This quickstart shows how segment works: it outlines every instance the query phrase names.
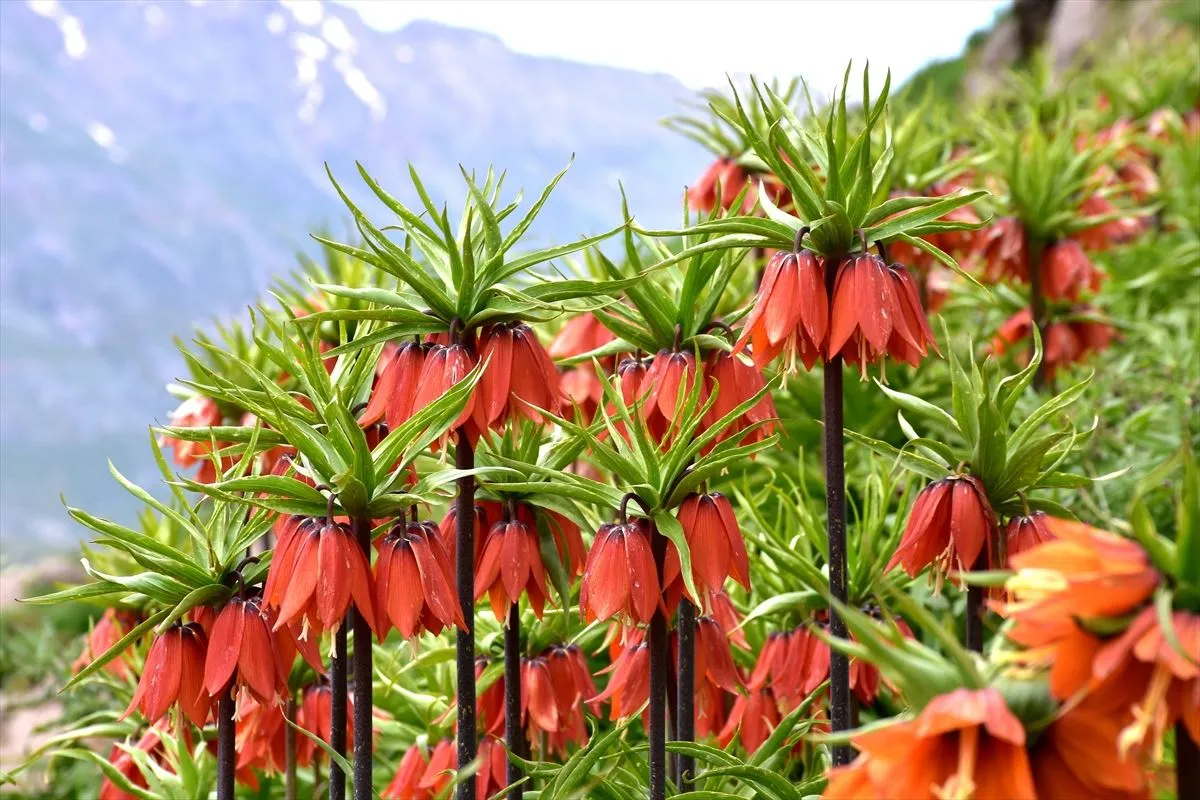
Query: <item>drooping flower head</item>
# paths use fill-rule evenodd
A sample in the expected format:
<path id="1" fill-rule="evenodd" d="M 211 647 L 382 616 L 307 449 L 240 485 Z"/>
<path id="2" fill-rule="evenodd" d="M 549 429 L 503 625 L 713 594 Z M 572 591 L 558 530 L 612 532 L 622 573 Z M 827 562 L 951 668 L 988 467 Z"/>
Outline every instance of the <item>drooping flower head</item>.
<path id="1" fill-rule="evenodd" d="M 648 623 L 661 602 L 658 575 L 650 544 L 648 523 L 642 519 L 631 518 L 624 524 L 603 524 L 597 533 L 584 570 L 580 595 L 580 614 L 588 621 L 609 619 L 615 616 L 628 623 Z"/>
<path id="2" fill-rule="evenodd" d="M 216 467 L 210 457 L 214 443 L 206 441 L 189 441 L 163 435 L 158 439 L 159 447 L 171 449 L 175 463 L 184 468 L 200 463 L 200 468 L 196 476 L 197 481 L 203 483 L 213 483 L 217 477 Z M 185 401 L 170 414 L 169 422 L 172 427 L 203 428 L 220 426 L 225 418 L 215 400 L 202 395 L 195 395 Z M 231 457 L 223 457 L 222 469 L 227 468 L 235 460 Z M 216 446 L 219 451 L 225 443 L 217 442 Z"/>
<path id="3" fill-rule="evenodd" d="M 934 564 L 939 577 L 948 571 L 972 570 L 980 556 L 987 563 L 997 536 L 998 524 L 985 490 L 978 478 L 970 475 L 957 475 L 930 483 L 917 496 L 899 545 L 887 566 L 887 571 L 899 564 L 912 577 Z"/>
<path id="4" fill-rule="evenodd" d="M 381 615 L 381 634 L 394 625 L 405 638 L 412 638 L 424 630 L 435 634 L 452 625 L 468 628 L 454 590 L 452 561 L 442 545 L 437 526 L 430 522 L 397 523 L 380 541 L 375 584 L 377 605 Z"/>
<path id="5" fill-rule="evenodd" d="M 428 761 L 421 745 L 414 744 L 404 754 L 392 779 L 379 796 L 385 800 L 432 800 L 434 794 L 432 790 L 420 784 L 428 767 Z"/>
<path id="6" fill-rule="evenodd" d="M 981 280 L 988 283 L 995 283 L 1005 280 L 1028 283 L 1030 276 L 1028 242 L 1023 224 L 1016 218 L 1006 217 L 995 220 L 991 225 L 975 232 L 974 258 L 982 264 Z"/>
<path id="7" fill-rule="evenodd" d="M 1029 550 L 1038 545 L 1051 540 L 1055 538 L 1049 527 L 1047 514 L 1040 511 L 1033 511 L 1028 514 L 1012 517 L 1008 522 L 1005 529 L 1005 552 L 1009 561 L 1014 556 Z"/>
<path id="8" fill-rule="evenodd" d="M 394 429 L 412 417 L 425 362 L 425 349 L 419 342 L 407 340 L 396 344 L 372 391 L 369 402 L 359 419 L 359 424 L 364 426 L 378 423 L 380 419 L 384 419 L 389 430 Z"/>
<path id="9" fill-rule="evenodd" d="M 620 652 L 608 667 L 597 674 L 611 674 L 605 689 L 600 694 L 588 699 L 588 704 L 598 704 L 611 700 L 610 720 L 616 720 L 630 716 L 642 708 L 649 696 L 649 649 L 639 630 L 630 632 Z"/>
<path id="10" fill-rule="evenodd" d="M 244 692 L 239 695 L 236 715 L 236 727 L 235 748 L 237 755 L 235 768 L 245 771 L 258 770 L 269 774 L 282 772 L 286 766 L 286 731 L 288 727 L 282 706 L 277 703 L 262 703 L 255 699 L 252 693 Z"/>
<path id="11" fill-rule="evenodd" d="M 208 694 L 215 698 L 219 697 L 233 681 L 238 686 L 246 688 L 263 705 L 273 705 L 280 686 L 279 678 L 281 671 L 277 666 L 274 645 L 266 614 L 259 599 L 247 599 L 235 596 L 228 601 L 217 616 L 208 645 L 204 671 L 204 685 Z M 282 680 L 286 688 L 286 672 Z"/>
<path id="12" fill-rule="evenodd" d="M 299 726 L 312 733 L 328 745 L 331 741 L 332 726 L 332 688 L 327 682 L 305 687 L 298 711 L 296 722 Z M 304 767 L 311 766 L 316 756 L 321 752 L 316 743 L 306 736 L 297 736 L 296 751 L 297 764 Z M 346 707 L 346 731 L 345 740 L 348 748 L 352 748 L 355 734 L 354 725 L 353 700 L 352 696 L 347 696 Z"/>
<path id="13" fill-rule="evenodd" d="M 553 359 L 573 358 L 595 350 L 613 341 L 615 337 L 594 314 L 586 313 L 572 318 L 563 327 L 548 348 L 548 354 Z M 603 400 L 603 387 L 592 363 L 586 362 L 567 369 L 561 376 L 561 388 L 564 398 L 580 407 L 584 420 L 590 422 Z M 615 357 L 609 356 L 599 360 L 604 370 L 611 370 Z"/>
<path id="14" fill-rule="evenodd" d="M 865 375 L 866 366 L 887 356 L 916 366 L 934 342 L 915 285 L 904 268 L 897 265 L 889 268 L 879 256 L 868 253 L 861 253 L 844 261 L 839 268 L 833 295 L 828 346 L 829 355 L 840 353 L 847 362 L 859 366 Z"/>
<path id="15" fill-rule="evenodd" d="M 121 717 L 126 717 L 137 707 L 150 724 L 157 723 L 177 701 L 182 712 L 194 725 L 203 726 L 210 716 L 212 705 L 210 697 L 204 690 L 205 657 L 208 641 L 202 628 L 196 623 L 175 623 L 155 639 L 147 655 L 143 671 L 129 706 Z"/>
<path id="16" fill-rule="evenodd" d="M 1101 283 L 1107 276 L 1093 265 L 1077 241 L 1069 239 L 1064 239 L 1047 246 L 1042 253 L 1040 266 L 1043 291 L 1047 299 L 1058 300 L 1078 301 L 1084 292 L 1093 293 L 1099 290 Z"/>
<path id="17" fill-rule="evenodd" d="M 718 349 L 704 363 L 705 393 L 714 398 L 705 421 L 705 429 L 710 428 L 740 405 L 752 398 L 765 388 L 766 384 L 760 369 L 744 361 L 743 357 Z M 719 433 L 716 443 L 732 438 L 739 438 L 739 434 L 746 432 L 740 439 L 739 444 L 748 444 L 768 438 L 775 429 L 775 421 L 778 415 L 770 392 L 764 392 L 758 402 Z"/>
<path id="18" fill-rule="evenodd" d="M 129 610 L 110 608 L 105 609 L 102 615 L 85 637 L 83 650 L 71 667 L 73 673 L 77 673 L 105 653 L 138 624 L 137 614 Z M 123 653 L 106 663 L 103 669 L 118 678 L 123 678 L 129 674 L 130 669 L 128 653 Z"/>
<path id="19" fill-rule="evenodd" d="M 476 600 L 488 593 L 497 620 L 506 620 L 508 606 L 518 602 L 523 591 L 537 616 L 541 619 L 547 594 L 546 574 L 541 555 L 539 540 L 535 529 L 520 519 L 496 522 L 487 535 L 475 573 L 474 595 Z"/>
<path id="20" fill-rule="evenodd" d="M 781 718 L 777 702 L 770 689 L 765 688 L 751 689 L 744 695 L 739 694 L 735 700 L 726 720 L 725 725 L 718 734 L 718 744 L 724 749 L 736 739 L 747 753 L 753 753 L 762 745 L 778 725 Z"/>
<path id="21" fill-rule="evenodd" d="M 768 263 L 757 291 L 753 308 L 744 325 L 742 334 L 734 348 L 734 353 L 741 352 L 749 343 L 755 366 L 760 369 L 780 355 L 784 355 L 785 369 L 795 371 L 797 357 L 808 370 L 819 360 L 825 358 L 830 314 L 823 265 L 818 256 L 807 250 L 796 252 L 777 252 Z"/>
<path id="22" fill-rule="evenodd" d="M 424 361 L 412 405 L 412 413 L 419 411 L 442 397 L 467 376 L 476 365 L 477 359 L 467 347 L 460 343 L 436 343 L 429 349 Z M 449 430 L 454 430 L 465 425 L 470 440 L 477 439 L 481 429 L 475 422 L 474 412 L 479 401 L 479 386 L 468 399 L 462 411 Z"/>
<path id="23" fill-rule="evenodd" d="M 303 629 L 336 630 L 340 625 L 352 601 L 373 631 L 377 631 L 372 594 L 373 584 L 368 557 L 362 552 L 352 529 L 345 524 L 314 520 L 296 528 L 286 541 L 281 541 L 272 560 L 264 595 L 265 603 L 279 609 L 274 630 L 297 621 L 301 621 Z"/>
<path id="24" fill-rule="evenodd" d="M 734 202 L 745 187 L 750 178 L 747 170 L 730 157 L 720 157 L 709 165 L 694 185 L 688 189 L 687 198 L 689 207 L 697 211 L 711 212 L 719 201 L 723 210 L 730 210 Z M 740 209 L 741 213 L 748 214 L 753 208 L 756 198 L 753 187 L 743 199 Z"/>
<path id="25" fill-rule="evenodd" d="M 476 391 L 474 414 L 476 425 L 481 429 L 501 429 L 511 416 L 525 417 L 539 424 L 542 420 L 539 408 L 557 415 L 560 407 L 560 377 L 550 357 L 530 327 L 522 323 L 502 323 L 484 328 L 479 340 L 480 359 L 487 364 Z"/>
<path id="26" fill-rule="evenodd" d="M 710 607 L 709 595 L 722 589 L 726 579 L 731 576 L 746 589 L 750 589 L 749 562 L 741 532 L 728 497 L 718 492 L 704 494 L 692 494 L 683 500 L 677 515 L 690 550 L 694 583 L 701 597 L 691 599 L 704 608 Z M 664 594 L 672 596 L 667 609 L 673 608 L 684 589 L 678 552 L 676 548 L 668 547 L 663 572 Z"/>

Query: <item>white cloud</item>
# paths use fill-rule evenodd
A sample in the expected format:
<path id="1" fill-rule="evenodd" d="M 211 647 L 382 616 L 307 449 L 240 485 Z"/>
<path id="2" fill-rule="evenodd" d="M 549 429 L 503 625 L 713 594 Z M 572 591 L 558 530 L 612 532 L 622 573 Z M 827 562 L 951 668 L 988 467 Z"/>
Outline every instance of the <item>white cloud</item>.
<path id="1" fill-rule="evenodd" d="M 511 49 L 524 53 L 671 74 L 690 87 L 725 86 L 725 75 L 743 73 L 786 79 L 800 73 L 818 90 L 829 90 L 839 81 L 850 58 L 860 64 L 867 60 L 881 71 L 890 67 L 895 81 L 902 80 L 930 61 L 960 54 L 967 35 L 988 24 L 1008 0 L 845 0 L 706 2 L 587 0 L 552 2 L 533 0 L 339 0 L 356 9 L 368 24 L 390 31 L 417 19 L 494 33 Z"/>

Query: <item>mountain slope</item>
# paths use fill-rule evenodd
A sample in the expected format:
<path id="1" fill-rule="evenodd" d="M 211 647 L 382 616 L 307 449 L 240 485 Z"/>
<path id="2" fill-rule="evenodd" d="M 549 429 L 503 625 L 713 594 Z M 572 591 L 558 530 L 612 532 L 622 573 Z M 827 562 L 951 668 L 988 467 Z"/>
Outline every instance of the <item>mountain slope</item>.
<path id="1" fill-rule="evenodd" d="M 491 36 L 419 22 L 391 34 L 369 29 L 347 8 L 314 2 L 121 3 L 33 1 L 0 3 L 0 405 L 0 532 L 6 557 L 72 541 L 75 537 L 57 496 L 100 513 L 128 518 L 132 505 L 104 472 L 107 456 L 135 481 L 156 482 L 144 427 L 165 419 L 172 403 L 161 386 L 183 370 L 170 341 L 208 318 L 234 313 L 256 299 L 272 276 L 291 269 L 296 248 L 312 249 L 306 233 L 326 224 L 341 230 L 347 217 L 324 172 L 324 162 L 349 186 L 358 188 L 355 159 L 403 197 L 410 160 L 435 196 L 461 198 L 459 164 L 482 169 L 491 163 L 508 170 L 507 186 L 535 191 L 575 153 L 576 161 L 533 234 L 539 241 L 560 241 L 607 228 L 619 217 L 618 181 L 624 182 L 639 220 L 666 224 L 677 218 L 681 188 L 703 167 L 705 153 L 656 124 L 689 94 L 674 78 L 516 55 Z"/>

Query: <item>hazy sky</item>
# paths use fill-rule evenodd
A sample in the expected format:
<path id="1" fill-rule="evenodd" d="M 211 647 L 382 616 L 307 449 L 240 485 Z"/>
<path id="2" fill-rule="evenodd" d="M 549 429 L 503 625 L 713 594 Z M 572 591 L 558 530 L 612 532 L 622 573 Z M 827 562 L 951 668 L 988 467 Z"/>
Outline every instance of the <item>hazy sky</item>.
<path id="1" fill-rule="evenodd" d="M 738 2 L 692 0 L 342 0 L 356 9 L 369 24 L 387 31 L 423 19 L 497 34 L 513 51 L 674 75 L 690 87 L 725 86 L 725 73 L 753 73 L 763 78 L 803 75 L 815 89 L 827 90 L 840 80 L 848 59 L 892 69 L 894 81 L 902 80 L 929 61 L 959 54 L 968 35 L 989 23 L 1008 0 L 747 0 Z"/>

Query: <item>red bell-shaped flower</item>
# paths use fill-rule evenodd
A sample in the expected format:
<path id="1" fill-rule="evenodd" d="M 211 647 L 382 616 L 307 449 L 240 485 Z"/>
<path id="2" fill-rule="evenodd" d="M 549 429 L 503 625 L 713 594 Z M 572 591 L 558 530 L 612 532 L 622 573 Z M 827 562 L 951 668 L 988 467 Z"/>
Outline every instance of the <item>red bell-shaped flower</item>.
<path id="1" fill-rule="evenodd" d="M 996 283 L 1006 279 L 1018 282 L 1028 282 L 1030 275 L 1028 244 L 1023 224 L 1017 219 L 1009 217 L 996 220 L 991 225 L 976 232 L 974 246 L 974 258 L 982 263 L 982 280 L 989 283 Z"/>
<path id="2" fill-rule="evenodd" d="M 202 726 L 207 722 L 211 711 L 211 699 L 204 689 L 205 658 L 207 639 L 200 625 L 175 623 L 155 639 L 147 655 L 143 671 L 129 706 L 122 715 L 123 720 L 137 707 L 150 724 L 157 723 L 177 701 L 184 715 L 195 725 Z"/>
<path id="3" fill-rule="evenodd" d="M 977 477 L 961 475 L 936 481 L 925 487 L 917 497 L 899 545 L 885 569 L 899 565 L 911 576 L 915 576 L 932 563 L 940 574 L 952 569 L 961 571 L 973 569 L 979 556 L 990 561 L 991 545 L 997 535 L 997 522 L 983 486 Z"/>
<path id="4" fill-rule="evenodd" d="M 744 750 L 751 753 L 757 750 L 780 722 L 779 708 L 769 688 L 752 689 L 745 695 L 738 695 L 727 718 L 725 726 L 718 734 L 718 743 L 723 749 L 728 747 L 735 739 L 739 740 Z"/>
<path id="5" fill-rule="evenodd" d="M 280 544 L 272 561 L 264 595 L 266 603 L 279 608 L 274 630 L 298 620 L 302 621 L 304 629 L 335 630 L 339 627 L 352 600 L 356 609 L 368 623 L 373 631 L 377 631 L 372 598 L 372 577 L 368 558 L 361 550 L 352 529 L 346 524 L 313 523 L 298 527 L 288 540 Z"/>
<path id="6" fill-rule="evenodd" d="M 580 614 L 587 620 L 604 620 L 616 616 L 627 622 L 649 622 L 661 600 L 658 574 L 650 545 L 648 527 L 644 520 L 631 519 L 626 524 L 603 524 L 597 533 L 585 567 L 580 594 Z"/>
<path id="7" fill-rule="evenodd" d="M 639 398 L 641 402 L 640 412 L 648 430 L 660 441 L 667 435 L 679 415 L 679 409 L 700 380 L 694 353 L 663 349 L 656 354 L 641 383 Z M 698 406 L 705 402 L 705 392 L 701 383 Z"/>
<path id="8" fill-rule="evenodd" d="M 452 563 L 441 544 L 436 526 L 429 521 L 396 524 L 380 541 L 376 580 L 377 604 L 383 617 L 381 634 L 394 625 L 405 638 L 411 638 L 424 630 L 437 634 L 450 625 L 457 625 L 462 629 L 468 628 L 454 590 Z"/>
<path id="9" fill-rule="evenodd" d="M 1026 515 L 1014 517 L 1009 520 L 1005 529 L 1005 549 L 1006 555 L 1009 559 L 1038 545 L 1056 538 L 1047 522 L 1047 515 L 1039 510 Z"/>
<path id="10" fill-rule="evenodd" d="M 133 611 L 111 608 L 107 608 L 86 636 L 83 649 L 71 668 L 73 673 L 77 673 L 106 652 L 138 624 L 138 617 Z M 108 662 L 102 669 L 119 678 L 124 678 L 130 672 L 129 655 L 126 651 Z"/>
<path id="11" fill-rule="evenodd" d="M 745 588 L 750 589 L 749 563 L 741 532 L 728 499 L 723 494 L 715 492 L 708 494 L 693 494 L 685 498 L 678 511 L 678 517 L 689 547 L 694 582 L 702 597 L 692 599 L 708 608 L 710 594 L 722 589 L 726 578 L 731 576 Z M 663 582 L 665 586 L 683 585 L 678 552 L 674 547 L 669 547 L 664 561 Z M 675 604 L 671 602 L 668 607 L 673 608 Z"/>
<path id="12" fill-rule="evenodd" d="M 649 696 L 649 647 L 638 635 L 630 637 L 621 653 L 606 669 L 602 670 L 599 674 L 612 674 L 603 692 L 593 698 L 589 698 L 589 703 L 600 703 L 612 699 L 610 718 L 615 720 L 627 717 L 638 711 L 646 702 Z"/>
<path id="13" fill-rule="evenodd" d="M 484 330 L 479 343 L 480 359 L 488 363 L 478 385 L 474 410 L 475 421 L 480 429 L 501 429 L 510 416 L 524 417 L 538 423 L 542 421 L 541 409 L 557 415 L 560 405 L 560 377 L 551 359 L 529 326 L 522 323 L 501 323 Z"/>
<path id="14" fill-rule="evenodd" d="M 409 340 L 397 345 L 373 388 L 368 405 L 359 419 L 359 424 L 364 426 L 376 423 L 381 419 L 385 420 L 389 430 L 396 428 L 412 416 L 425 363 L 425 350 L 420 343 Z"/>
<path id="15" fill-rule="evenodd" d="M 307 687 L 303 693 L 303 697 L 298 710 L 296 724 L 315 735 L 328 745 L 331 741 L 332 727 L 332 689 L 329 684 L 323 683 Z M 318 747 L 308 736 L 297 736 L 296 752 L 298 765 L 305 767 L 312 765 L 314 757 L 320 752 Z M 348 748 L 352 748 L 355 734 L 354 727 L 353 698 L 347 695 L 346 728 L 346 743 Z"/>
<path id="16" fill-rule="evenodd" d="M 1078 242 L 1070 239 L 1064 239 L 1046 247 L 1041 258 L 1041 276 L 1043 291 L 1047 299 L 1077 301 L 1084 292 L 1094 293 L 1099 290 L 1101 283 L 1107 276 L 1093 265 Z"/>
<path id="17" fill-rule="evenodd" d="M 863 253 L 845 261 L 840 267 L 834 291 L 828 349 L 831 354 L 840 352 L 847 362 L 858 365 L 865 371 L 867 365 L 887 355 L 916 366 L 934 341 L 919 300 L 916 287 L 906 270 L 898 265 L 890 268 L 877 256 Z"/>
<path id="18" fill-rule="evenodd" d="M 234 597 L 228 602 L 217 616 L 208 645 L 204 671 L 205 690 L 214 698 L 219 697 L 234 679 L 239 686 L 246 687 L 258 701 L 266 705 L 274 704 L 279 687 L 278 674 L 272 636 L 267 623 L 267 618 L 259 600 Z"/>
<path id="19" fill-rule="evenodd" d="M 421 782 L 428 767 L 428 762 L 421 746 L 415 744 L 406 751 L 399 764 L 394 776 L 380 796 L 384 800 L 432 800 L 434 794 L 432 790 L 422 786 Z"/>
<path id="20" fill-rule="evenodd" d="M 476 600 L 488 593 L 497 620 L 507 620 L 507 607 L 518 602 L 522 591 L 526 592 L 531 606 L 538 617 L 542 616 L 547 592 L 545 571 L 542 561 L 538 536 L 531 526 L 520 520 L 497 522 L 488 533 L 476 568 L 474 590 Z"/>
<path id="21" fill-rule="evenodd" d="M 760 369 L 781 354 L 785 355 L 786 369 L 794 372 L 797 356 L 807 369 L 825 357 L 830 315 L 823 265 L 820 259 L 809 250 L 798 252 L 777 252 L 768 263 L 756 295 L 754 306 L 743 328 L 743 332 L 734 349 L 735 354 L 751 344 L 754 363 Z"/>
<path id="22" fill-rule="evenodd" d="M 714 161 L 687 192 L 688 207 L 698 211 L 711 212 L 719 202 L 723 210 L 728 211 L 750 179 L 749 173 L 732 158 L 722 157 Z M 747 193 L 740 206 L 741 213 L 748 214 L 753 209 L 756 198 L 756 191 L 753 187 Z"/>
<path id="23" fill-rule="evenodd" d="M 433 345 L 427 354 L 422 368 L 412 406 L 412 413 L 419 411 L 442 397 L 467 376 L 477 363 L 476 359 L 467 348 L 460 344 L 439 344 Z M 478 398 L 478 386 L 468 399 L 461 413 L 451 426 L 451 430 L 459 428 L 472 418 Z M 473 430 L 470 435 L 476 436 L 479 431 Z"/>
<path id="24" fill-rule="evenodd" d="M 551 358 L 557 360 L 576 357 L 597 349 L 614 340 L 614 336 L 599 320 L 594 314 L 586 313 L 572 318 L 563 327 L 547 349 Z M 603 386 L 596 372 L 594 364 L 588 361 L 567 369 L 561 376 L 561 389 L 565 399 L 579 406 L 585 421 L 591 421 L 603 400 Z M 607 370 L 611 369 L 614 361 L 612 355 L 600 359 L 601 366 Z"/>
<path id="25" fill-rule="evenodd" d="M 733 410 L 759 393 L 766 385 L 759 368 L 742 360 L 739 356 L 719 350 L 709 357 L 704 366 L 707 394 L 715 397 L 705 419 L 705 427 L 710 428 Z M 756 404 L 724 428 L 717 438 L 717 442 L 732 438 L 746 430 L 739 443 L 748 444 L 767 438 L 774 431 L 777 412 L 770 392 L 764 392 Z"/>

